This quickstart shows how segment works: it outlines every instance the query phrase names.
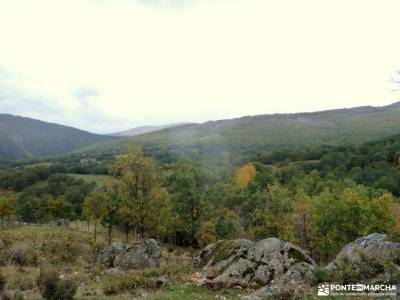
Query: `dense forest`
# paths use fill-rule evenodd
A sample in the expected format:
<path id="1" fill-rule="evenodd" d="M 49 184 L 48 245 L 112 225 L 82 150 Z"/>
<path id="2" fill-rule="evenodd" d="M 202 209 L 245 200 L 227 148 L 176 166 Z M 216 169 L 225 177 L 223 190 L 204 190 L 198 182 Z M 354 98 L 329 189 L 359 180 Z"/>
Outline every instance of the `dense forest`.
<path id="1" fill-rule="evenodd" d="M 229 152 L 223 151 L 216 157 L 205 157 L 196 152 L 189 156 L 173 157 L 154 148 L 131 148 L 126 152 L 119 153 L 107 152 L 77 153 L 51 159 L 47 161 L 4 162 L 0 177 L 0 219 L 7 221 L 15 219 L 24 222 L 43 223 L 60 219 L 85 220 L 96 226 L 100 223 L 108 229 L 108 238 L 111 242 L 114 231 L 123 232 L 128 240 L 131 235 L 156 238 L 175 245 L 201 247 L 221 239 L 246 238 L 257 240 L 269 237 L 277 237 L 291 241 L 308 250 L 313 258 L 322 264 L 328 262 L 347 243 L 361 236 L 375 232 L 386 233 L 396 240 L 399 236 L 400 205 L 398 201 L 400 194 L 400 135 L 380 140 L 357 145 L 327 146 L 298 150 L 260 151 L 234 159 Z M 103 180 L 96 182 L 96 176 L 102 176 Z"/>

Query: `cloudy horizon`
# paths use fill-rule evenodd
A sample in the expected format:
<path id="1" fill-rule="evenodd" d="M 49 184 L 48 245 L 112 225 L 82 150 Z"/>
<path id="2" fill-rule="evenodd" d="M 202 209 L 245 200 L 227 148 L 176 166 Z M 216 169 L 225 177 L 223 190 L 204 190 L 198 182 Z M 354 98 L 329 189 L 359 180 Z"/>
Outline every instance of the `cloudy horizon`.
<path id="1" fill-rule="evenodd" d="M 0 0 L 0 113 L 10 113 L 75 127 L 97 133 L 111 133 L 138 126 L 186 122 L 196 122 L 270 113 L 289 113 L 371 105 L 382 106 L 399 100 L 393 84 L 400 69 L 400 41 L 396 38 L 400 24 L 400 3 L 396 0 L 371 1 L 359 0 L 348 1 L 340 0 L 284 0 L 280 1 L 258 0 L 70 0 L 63 1 L 38 0 Z"/>

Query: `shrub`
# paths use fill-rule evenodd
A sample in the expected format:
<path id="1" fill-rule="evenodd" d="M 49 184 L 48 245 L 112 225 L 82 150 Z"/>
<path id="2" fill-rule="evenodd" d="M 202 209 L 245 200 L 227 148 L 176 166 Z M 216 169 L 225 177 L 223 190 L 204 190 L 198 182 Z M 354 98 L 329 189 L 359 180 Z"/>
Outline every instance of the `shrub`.
<path id="1" fill-rule="evenodd" d="M 326 282 L 330 282 L 332 280 L 332 276 L 330 272 L 322 268 L 316 267 L 313 272 L 316 279 L 316 283 Z"/>
<path id="2" fill-rule="evenodd" d="M 58 273 L 53 269 L 47 271 L 41 270 L 37 283 L 41 294 L 43 298 L 50 300 L 69 300 L 73 299 L 78 287 L 78 285 L 72 281 L 68 280 L 64 280 L 60 279 Z"/>
<path id="3" fill-rule="evenodd" d="M 13 249 L 12 249 L 10 254 L 11 258 L 11 261 L 17 265 L 22 266 L 26 266 L 28 261 L 28 255 L 24 248 L 15 248 Z"/>
<path id="4" fill-rule="evenodd" d="M 35 266 L 39 264 L 38 263 L 39 258 L 35 248 L 33 247 L 29 247 L 28 245 L 22 244 L 16 244 L 12 246 L 13 247 L 9 250 L 8 257 L 9 255 L 9 260 L 14 264 L 20 266 L 26 266 L 31 265 Z"/>

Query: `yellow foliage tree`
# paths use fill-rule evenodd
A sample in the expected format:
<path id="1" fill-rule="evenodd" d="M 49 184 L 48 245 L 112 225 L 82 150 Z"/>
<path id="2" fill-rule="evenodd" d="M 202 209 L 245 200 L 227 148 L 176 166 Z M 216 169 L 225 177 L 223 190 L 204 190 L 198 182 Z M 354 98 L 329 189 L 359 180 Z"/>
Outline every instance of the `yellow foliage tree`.
<path id="1" fill-rule="evenodd" d="M 236 178 L 236 183 L 239 187 L 243 188 L 247 187 L 249 183 L 253 180 L 256 175 L 256 170 L 255 166 L 251 164 L 248 164 L 243 167 L 240 170 Z"/>
<path id="2" fill-rule="evenodd" d="M 217 223 L 213 220 L 209 220 L 202 223 L 197 233 L 196 234 L 196 239 L 199 246 L 201 248 L 211 243 L 213 243 L 217 241 L 217 236 L 215 228 Z"/>

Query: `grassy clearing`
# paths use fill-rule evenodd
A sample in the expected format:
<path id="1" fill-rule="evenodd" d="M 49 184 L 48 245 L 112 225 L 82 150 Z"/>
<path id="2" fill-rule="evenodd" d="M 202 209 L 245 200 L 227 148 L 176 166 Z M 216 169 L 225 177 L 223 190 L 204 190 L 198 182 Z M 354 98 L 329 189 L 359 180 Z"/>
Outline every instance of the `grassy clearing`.
<path id="1" fill-rule="evenodd" d="M 196 286 L 192 284 L 174 284 L 169 287 L 161 290 L 152 295 L 149 295 L 148 300 L 177 300 L 175 299 L 183 300 L 194 300 L 192 299 L 201 300 L 207 300 L 226 299 L 233 300 L 240 299 L 240 296 L 244 294 L 234 290 L 228 291 L 224 291 L 214 292 L 207 289 L 201 288 Z"/>
<path id="2" fill-rule="evenodd" d="M 80 174 L 68 173 L 67 175 L 80 179 L 82 179 L 86 182 L 95 182 L 96 184 L 96 185 L 100 186 L 104 183 L 111 180 L 115 180 L 112 176 L 106 175 L 98 175 L 84 174 Z"/>
<path id="3" fill-rule="evenodd" d="M 45 225 L 39 226 L 20 226 L 5 230 L 0 230 L 0 272 L 6 279 L 6 289 L 13 293 L 18 293 L 28 300 L 42 299 L 37 282 L 41 269 L 55 268 L 59 274 L 76 282 L 79 286 L 74 299 L 81 300 L 138 299 L 149 300 L 239 300 L 247 291 L 233 289 L 229 290 L 213 291 L 204 288 L 198 287 L 190 282 L 190 276 L 194 271 L 191 266 L 192 259 L 196 254 L 195 250 L 168 245 L 162 246 L 162 256 L 160 269 L 123 271 L 117 274 L 109 273 L 95 261 L 96 254 L 106 246 L 105 239 L 105 234 L 99 234 L 97 243 L 93 243 L 91 231 L 82 231 L 83 222 L 76 227 L 72 223 L 70 229 Z M 168 278 L 169 284 L 161 288 L 156 288 L 151 285 L 152 280 L 159 276 L 164 276 Z M 123 235 L 116 235 L 114 241 L 123 241 Z M 315 296 L 309 296 L 306 300 L 319 299 Z M 326 298 L 340 300 L 347 298 L 339 297 Z M 368 299 L 352 297 L 356 299 Z"/>
<path id="4" fill-rule="evenodd" d="M 238 291 L 214 292 L 187 283 L 192 272 L 191 262 L 195 252 L 188 249 L 171 246 L 162 246 L 162 257 L 160 269 L 152 270 L 123 272 L 118 275 L 109 275 L 102 266 L 97 264 L 95 258 L 98 252 L 106 246 L 105 239 L 105 234 L 99 234 L 97 243 L 93 243 L 92 232 L 83 231 L 80 225 L 71 224 L 70 228 L 53 227 L 48 225 L 22 226 L 0 231 L 0 271 L 6 279 L 6 289 L 11 293 L 18 293 L 26 299 L 42 299 L 37 280 L 42 269 L 56 269 L 59 275 L 74 281 L 80 285 L 74 299 L 91 300 L 97 299 L 147 299 L 151 300 L 172 299 L 225 299 L 218 296 L 223 296 L 227 299 L 238 299 Z M 152 279 L 160 275 L 168 277 L 169 284 L 161 289 L 151 286 Z M 114 241 L 121 241 L 123 236 L 116 235 Z"/>

